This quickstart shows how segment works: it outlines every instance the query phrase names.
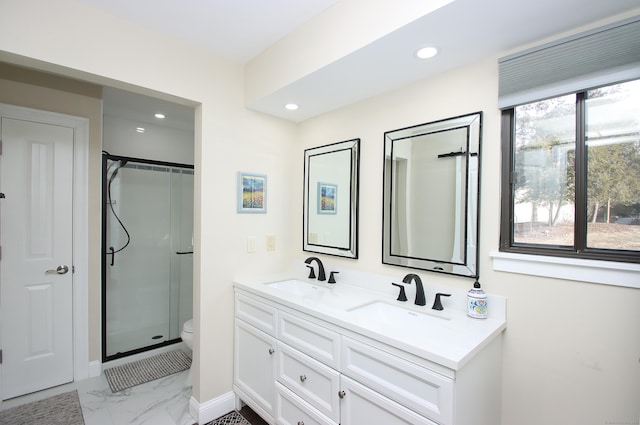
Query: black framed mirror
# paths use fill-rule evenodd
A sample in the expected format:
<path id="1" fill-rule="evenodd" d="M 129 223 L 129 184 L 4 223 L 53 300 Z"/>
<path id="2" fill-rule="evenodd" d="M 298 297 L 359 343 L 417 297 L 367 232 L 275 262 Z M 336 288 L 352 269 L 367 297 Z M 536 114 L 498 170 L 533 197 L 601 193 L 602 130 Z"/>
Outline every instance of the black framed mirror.
<path id="1" fill-rule="evenodd" d="M 304 155 L 304 189 L 303 250 L 313 252 L 358 259 L 358 197 L 359 175 L 359 155 L 360 139 L 353 139 L 337 143 L 306 149 Z"/>
<path id="2" fill-rule="evenodd" d="M 386 132 L 384 136 L 383 246 L 382 263 L 436 272 L 478 278 L 479 204 L 480 156 L 482 125 L 482 112 L 469 114 Z"/>

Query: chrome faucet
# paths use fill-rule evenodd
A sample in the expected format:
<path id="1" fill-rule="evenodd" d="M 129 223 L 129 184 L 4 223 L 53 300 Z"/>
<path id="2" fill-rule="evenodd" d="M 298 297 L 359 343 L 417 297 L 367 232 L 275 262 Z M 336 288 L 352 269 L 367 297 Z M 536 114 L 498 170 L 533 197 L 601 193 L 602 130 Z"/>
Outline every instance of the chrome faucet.
<path id="1" fill-rule="evenodd" d="M 316 261 L 318 265 L 318 272 L 317 279 L 320 281 L 325 281 L 326 279 L 325 270 L 323 265 L 320 259 L 316 257 L 310 257 L 305 260 L 305 262 L 310 269 L 311 270 L 309 276 L 309 278 L 314 278 L 315 276 L 314 271 L 312 266 L 310 265 L 312 261 Z"/>
<path id="2" fill-rule="evenodd" d="M 403 282 L 410 284 L 412 280 L 415 281 L 416 287 L 415 305 L 424 306 L 426 303 L 423 285 L 420 277 L 416 274 L 410 273 L 403 278 Z"/>

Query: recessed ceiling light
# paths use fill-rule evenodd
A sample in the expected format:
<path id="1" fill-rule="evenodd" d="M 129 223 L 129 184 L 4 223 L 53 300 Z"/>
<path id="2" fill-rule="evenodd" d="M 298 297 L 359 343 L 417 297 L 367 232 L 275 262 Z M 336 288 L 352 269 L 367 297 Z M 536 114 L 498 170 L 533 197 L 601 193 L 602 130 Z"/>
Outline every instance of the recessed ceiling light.
<path id="1" fill-rule="evenodd" d="M 144 133 L 145 131 L 145 129 L 141 127 L 137 127 L 136 130 L 136 132 L 140 133 Z"/>
<path id="2" fill-rule="evenodd" d="M 165 117 L 165 115 L 161 113 L 156 113 L 154 116 L 159 119 L 164 119 Z"/>
<path id="3" fill-rule="evenodd" d="M 285 105 L 285 108 L 289 110 L 297 110 L 299 107 L 299 105 L 293 103 L 289 103 Z"/>
<path id="4" fill-rule="evenodd" d="M 433 47 L 425 47 L 420 49 L 416 52 L 416 56 L 420 59 L 426 59 L 434 57 L 438 52 L 437 48 Z"/>

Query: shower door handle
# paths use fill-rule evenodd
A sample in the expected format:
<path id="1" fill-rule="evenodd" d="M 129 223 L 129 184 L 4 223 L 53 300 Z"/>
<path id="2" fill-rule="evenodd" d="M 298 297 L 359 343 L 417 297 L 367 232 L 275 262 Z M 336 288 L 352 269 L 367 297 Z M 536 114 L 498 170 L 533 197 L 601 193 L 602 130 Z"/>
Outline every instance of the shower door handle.
<path id="1" fill-rule="evenodd" d="M 65 265 L 64 266 L 60 265 L 62 266 L 58 266 L 56 270 L 52 269 L 46 271 L 45 274 L 57 274 L 61 275 L 65 274 L 69 271 L 69 267 Z"/>

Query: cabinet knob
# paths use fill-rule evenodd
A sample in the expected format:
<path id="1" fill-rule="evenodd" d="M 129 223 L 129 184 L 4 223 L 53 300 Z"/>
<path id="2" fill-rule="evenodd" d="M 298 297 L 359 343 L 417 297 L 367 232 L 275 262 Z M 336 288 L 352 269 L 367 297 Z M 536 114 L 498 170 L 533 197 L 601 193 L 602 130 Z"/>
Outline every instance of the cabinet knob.
<path id="1" fill-rule="evenodd" d="M 273 355 L 275 351 L 273 348 L 270 348 L 268 352 L 269 352 L 270 355 Z"/>
<path id="2" fill-rule="evenodd" d="M 346 396 L 346 392 L 344 391 L 339 391 L 338 394 L 339 398 L 342 399 Z"/>
<path id="3" fill-rule="evenodd" d="M 301 375 L 300 377 L 300 381 L 303 382 L 305 382 L 307 378 L 306 375 Z"/>
<path id="4" fill-rule="evenodd" d="M 299 421 L 298 420 L 297 425 L 304 425 L 304 422 L 303 421 Z"/>

